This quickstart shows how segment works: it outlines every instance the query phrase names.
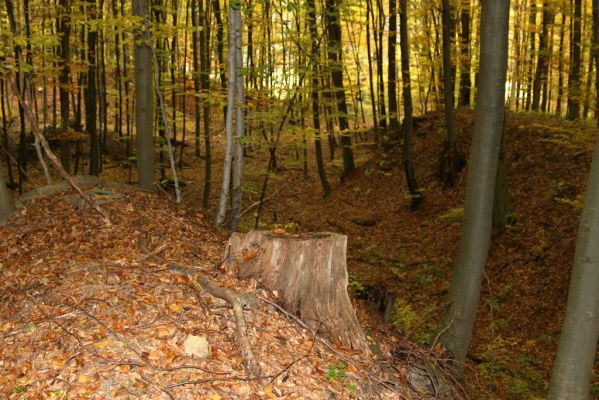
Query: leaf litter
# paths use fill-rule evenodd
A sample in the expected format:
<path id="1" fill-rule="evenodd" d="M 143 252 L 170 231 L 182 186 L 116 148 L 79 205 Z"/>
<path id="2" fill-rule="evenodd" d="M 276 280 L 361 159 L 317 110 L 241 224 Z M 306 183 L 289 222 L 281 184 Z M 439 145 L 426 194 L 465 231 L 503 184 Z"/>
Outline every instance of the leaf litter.
<path id="1" fill-rule="evenodd" d="M 389 357 L 378 360 L 333 346 L 302 327 L 292 318 L 266 302 L 245 311 L 250 342 L 265 376 L 252 379 L 244 372 L 235 333 L 235 319 L 227 302 L 211 296 L 186 276 L 174 274 L 168 265 L 185 265 L 218 285 L 242 292 L 256 292 L 265 299 L 274 300 L 270 294 L 256 288 L 252 282 L 240 282 L 219 268 L 226 238 L 213 229 L 204 215 L 186 206 L 175 206 L 156 194 L 114 189 L 115 196 L 103 205 L 114 224 L 107 226 L 89 209 L 80 209 L 68 201 L 69 190 L 26 201 L 0 230 L 0 396 L 9 399 L 33 398 L 112 399 L 275 399 L 369 399 L 425 398 L 407 386 L 399 365 L 389 368 Z M 185 340 L 190 337 L 204 337 L 205 358 L 194 356 L 185 350 Z M 386 355 L 395 343 L 382 341 L 381 347 Z M 341 365 L 346 367 L 340 374 L 335 368 Z"/>

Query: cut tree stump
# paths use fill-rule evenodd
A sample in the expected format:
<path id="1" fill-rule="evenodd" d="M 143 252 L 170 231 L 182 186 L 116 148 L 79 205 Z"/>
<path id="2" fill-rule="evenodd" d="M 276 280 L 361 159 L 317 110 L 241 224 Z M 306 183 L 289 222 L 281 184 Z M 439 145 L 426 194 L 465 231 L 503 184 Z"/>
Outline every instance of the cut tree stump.
<path id="1" fill-rule="evenodd" d="M 275 293 L 279 302 L 287 311 L 300 317 L 310 328 L 322 333 L 330 339 L 358 351 L 368 352 L 369 349 L 365 335 L 359 323 L 347 292 L 348 278 L 346 262 L 346 253 L 347 237 L 336 233 L 279 234 L 268 231 L 251 231 L 247 233 L 233 233 L 229 241 L 227 260 L 239 266 L 237 273 L 239 278 L 244 279 L 254 278 L 265 288 Z"/>

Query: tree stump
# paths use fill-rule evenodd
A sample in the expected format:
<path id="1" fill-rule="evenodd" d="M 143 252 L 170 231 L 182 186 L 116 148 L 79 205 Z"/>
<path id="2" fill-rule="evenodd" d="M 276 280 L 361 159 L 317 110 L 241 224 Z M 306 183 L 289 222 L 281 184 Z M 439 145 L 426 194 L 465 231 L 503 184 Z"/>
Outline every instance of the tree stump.
<path id="1" fill-rule="evenodd" d="M 347 292 L 348 278 L 346 262 L 346 253 L 347 237 L 336 233 L 279 234 L 268 231 L 251 231 L 245 234 L 235 232 L 229 240 L 228 254 L 229 260 L 239 266 L 237 273 L 240 279 L 256 278 L 260 285 L 276 293 L 278 302 L 287 310 L 302 319 L 306 325 L 324 334 L 330 339 L 358 351 L 369 351 L 365 335 L 359 323 Z"/>

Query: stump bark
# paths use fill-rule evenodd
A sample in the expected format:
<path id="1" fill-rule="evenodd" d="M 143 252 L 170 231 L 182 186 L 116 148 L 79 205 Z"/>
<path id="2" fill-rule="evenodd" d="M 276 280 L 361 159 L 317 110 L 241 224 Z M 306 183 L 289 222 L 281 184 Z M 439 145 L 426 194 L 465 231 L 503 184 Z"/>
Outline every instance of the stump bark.
<path id="1" fill-rule="evenodd" d="M 264 287 L 276 293 L 278 302 L 288 311 L 298 316 L 311 328 L 323 333 L 330 339 L 358 351 L 369 351 L 365 335 L 359 323 L 347 292 L 348 278 L 346 262 L 347 236 L 333 233 L 279 234 L 268 231 L 251 231 L 244 234 L 235 232 L 229 240 L 228 259 L 239 266 L 237 273 L 239 278 L 244 279 L 254 278 Z"/>

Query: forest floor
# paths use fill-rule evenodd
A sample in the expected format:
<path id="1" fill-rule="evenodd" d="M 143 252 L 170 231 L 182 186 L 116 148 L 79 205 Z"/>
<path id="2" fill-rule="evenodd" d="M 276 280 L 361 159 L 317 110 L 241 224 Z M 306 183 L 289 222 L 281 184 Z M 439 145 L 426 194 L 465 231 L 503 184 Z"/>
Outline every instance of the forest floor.
<path id="1" fill-rule="evenodd" d="M 327 352 L 312 336 L 267 307 L 255 311 L 251 324 L 257 337 L 256 357 L 269 357 L 268 374 L 282 373 L 269 385 L 241 380 L 232 319 L 222 303 L 197 290 L 185 279 L 166 270 L 167 262 L 197 267 L 221 285 L 247 291 L 255 289 L 213 269 L 220 261 L 226 238 L 210 229 L 211 213 L 206 217 L 200 213 L 201 162 L 189 154 L 185 161 L 195 167 L 182 170 L 186 205 L 177 208 L 163 196 L 132 192 L 107 202 L 106 208 L 115 219 L 114 227 L 104 227 L 90 210 L 80 211 L 62 196 L 44 197 L 20 210 L 0 232 L 0 347 L 2 354 L 1 394 L 10 398 L 66 397 L 127 398 L 169 396 L 165 390 L 179 398 L 249 398 L 251 392 L 258 398 L 334 398 L 366 398 L 363 383 L 371 361 L 361 358 L 342 371 L 346 355 Z M 271 177 L 259 225 L 261 229 L 283 228 L 289 231 L 333 231 L 348 235 L 348 265 L 351 289 L 362 325 L 387 349 L 417 343 L 425 350 L 435 342 L 434 331 L 443 306 L 460 237 L 467 169 L 461 173 L 456 187 L 444 189 L 436 174 L 445 134 L 443 114 L 435 111 L 417 119 L 414 136 L 415 171 L 425 199 L 418 211 L 411 212 L 400 147 L 391 145 L 386 151 L 373 145 L 370 136 L 355 146 L 358 171 L 342 182 L 339 178 L 342 167 L 338 158 L 326 164 L 334 193 L 324 199 L 310 150 L 309 177 L 304 179 L 300 147 L 288 142 L 278 149 L 278 167 Z M 509 114 L 507 136 L 508 183 L 516 222 L 493 240 L 467 370 L 466 389 L 472 399 L 531 399 L 544 397 L 562 322 L 580 212 L 596 129 L 579 124 L 535 114 Z M 267 163 L 268 151 L 251 151 L 246 161 L 243 231 L 253 228 L 257 201 Z M 188 333 L 208 335 L 212 351 L 209 360 L 198 361 L 180 353 L 182 342 Z M 467 154 L 472 131 L 473 113 L 461 109 L 457 115 L 462 151 Z M 391 321 L 384 323 L 380 310 L 387 294 L 397 296 Z M 127 170 L 109 165 L 101 179 L 127 182 Z M 215 168 L 211 204 L 216 205 L 221 171 Z M 196 380 L 211 385 L 184 385 L 179 383 Z"/>

